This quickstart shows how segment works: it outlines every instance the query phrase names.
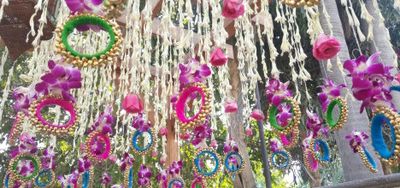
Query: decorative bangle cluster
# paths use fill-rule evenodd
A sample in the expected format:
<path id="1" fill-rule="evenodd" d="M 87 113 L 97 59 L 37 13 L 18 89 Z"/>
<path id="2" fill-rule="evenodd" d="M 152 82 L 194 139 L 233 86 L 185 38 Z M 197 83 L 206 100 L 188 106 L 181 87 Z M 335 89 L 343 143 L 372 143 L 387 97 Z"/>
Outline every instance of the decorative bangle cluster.
<path id="1" fill-rule="evenodd" d="M 224 166 L 226 170 L 229 174 L 234 177 L 236 174 L 240 174 L 244 168 L 245 164 L 245 162 L 243 159 L 242 155 L 238 152 L 232 151 L 234 152 L 229 152 L 225 157 L 224 162 Z"/>
<path id="2" fill-rule="evenodd" d="M 291 157 L 289 153 L 287 151 L 283 150 L 279 150 L 272 153 L 271 158 L 271 162 L 272 166 L 278 169 L 285 169 L 290 165 L 291 161 Z M 283 161 L 279 160 L 278 162 L 278 159 L 279 157 L 283 159 Z"/>
<path id="3" fill-rule="evenodd" d="M 338 97 L 330 102 L 327 109 L 326 116 L 326 121 L 331 130 L 337 130 L 343 127 L 343 125 L 347 122 L 348 116 L 348 110 L 347 103 L 342 97 Z M 339 107 L 339 116 L 337 121 L 334 120 L 334 107 L 337 106 Z"/>
<path id="4" fill-rule="evenodd" d="M 35 184 L 37 187 L 44 188 L 48 188 L 52 187 L 52 186 L 55 181 L 56 177 L 54 172 L 50 169 L 44 169 L 40 171 L 38 175 L 35 179 Z"/>
<path id="5" fill-rule="evenodd" d="M 31 121 L 35 124 L 39 131 L 43 131 L 53 135 L 64 136 L 73 134 L 78 124 L 79 115 L 77 114 L 76 105 L 67 100 L 62 99 L 61 97 L 57 97 L 49 95 L 50 96 L 45 96 L 37 100 L 32 102 L 30 110 Z M 70 116 L 69 121 L 62 125 L 53 124 L 45 119 L 42 115 L 41 111 L 44 107 L 54 105 L 59 106 L 63 109 L 68 112 Z"/>
<path id="6" fill-rule="evenodd" d="M 367 148 L 360 146 L 358 147 L 357 148 L 357 154 L 358 152 L 364 165 L 373 173 L 377 173 L 377 165 L 374 159 L 367 149 Z"/>
<path id="7" fill-rule="evenodd" d="M 289 6 L 294 7 L 296 7 L 311 6 L 318 5 L 320 2 L 320 0 L 281 0 L 282 2 L 283 3 Z"/>
<path id="8" fill-rule="evenodd" d="M 142 155 L 144 155 L 154 147 L 155 145 L 154 143 L 156 142 L 155 133 L 153 129 L 148 129 L 148 130 L 144 132 L 137 130 L 135 131 L 133 136 L 132 139 L 132 145 L 135 153 Z M 147 133 L 149 137 L 147 145 L 144 140 L 143 147 L 139 146 L 139 137 L 144 137 L 145 135 L 145 133 Z"/>
<path id="9" fill-rule="evenodd" d="M 107 63 L 118 57 L 121 50 L 120 46 L 122 42 L 122 36 L 121 32 L 117 23 L 109 21 L 99 16 L 92 14 L 79 14 L 75 15 L 71 15 L 67 21 L 62 25 L 55 30 L 57 35 L 56 43 L 56 47 L 57 53 L 61 54 L 65 57 L 65 61 L 79 67 L 94 66 L 102 65 Z M 68 36 L 79 26 L 89 24 L 99 26 L 109 34 L 110 41 L 105 49 L 94 54 L 87 54 L 81 53 L 77 51 L 72 48 L 68 41 Z"/>
<path id="10" fill-rule="evenodd" d="M 292 120 L 291 121 L 288 125 L 284 127 L 278 124 L 277 120 L 277 116 L 278 110 L 277 106 L 271 105 L 270 109 L 269 107 L 268 118 L 269 122 L 271 125 L 277 132 L 289 134 L 292 130 L 292 128 L 296 128 L 299 126 L 300 122 L 301 114 L 299 104 L 292 97 L 288 97 L 283 100 L 282 100 L 281 104 L 285 102 L 289 104 L 291 107 L 291 111 L 293 114 Z"/>
<path id="11" fill-rule="evenodd" d="M 106 16 L 108 18 L 117 18 L 121 16 L 123 11 L 125 8 L 126 0 L 107 0 L 104 2 L 104 6 L 107 11 Z"/>
<path id="12" fill-rule="evenodd" d="M 371 135 L 372 145 L 383 161 L 391 165 L 397 164 L 399 152 L 400 152 L 400 116 L 394 111 L 387 107 L 378 106 L 375 114 L 371 120 Z M 383 130 L 382 129 L 385 122 L 390 128 L 390 137 L 392 142 L 390 149 L 385 142 L 383 134 Z"/>
<path id="13" fill-rule="evenodd" d="M 173 178 L 169 180 L 168 184 L 168 188 L 172 188 L 176 187 L 173 185 L 178 184 L 179 184 L 181 185 L 177 187 L 181 187 L 184 188 L 185 186 L 184 180 L 181 178 Z"/>
<path id="14" fill-rule="evenodd" d="M 318 161 L 318 162 L 323 163 L 330 162 L 330 152 L 328 143 L 324 140 L 318 138 L 316 139 L 312 139 L 311 138 L 309 147 L 310 153 L 314 156 L 312 157 Z M 317 148 L 319 148 L 319 151 L 317 151 Z M 321 151 L 322 149 L 322 153 Z"/>
<path id="15" fill-rule="evenodd" d="M 15 157 L 16 158 L 11 159 L 10 163 L 10 167 L 9 172 L 10 172 L 9 181 L 13 182 L 18 181 L 22 181 L 20 182 L 26 183 L 34 179 L 39 173 L 39 171 L 41 167 L 41 163 L 38 157 L 33 155 L 27 154 L 20 154 Z M 22 175 L 18 170 L 18 164 L 24 160 L 28 160 L 32 162 L 33 167 L 33 171 L 30 175 L 26 176 Z"/>
<path id="16" fill-rule="evenodd" d="M 124 176 L 124 187 L 127 188 L 133 188 L 133 177 L 134 179 L 133 167 L 129 167 L 126 171 L 125 169 Z"/>
<path id="17" fill-rule="evenodd" d="M 294 127 L 289 134 L 282 133 L 279 135 L 282 143 L 283 147 L 287 148 L 291 148 L 296 146 L 298 142 L 299 136 L 299 131 L 298 127 Z M 289 136 L 290 138 L 287 137 Z"/>
<path id="18" fill-rule="evenodd" d="M 215 177 L 217 173 L 220 168 L 220 159 L 217 153 L 211 148 L 206 148 L 204 149 L 198 150 L 195 155 L 195 157 L 193 161 L 195 169 L 194 167 L 195 173 L 202 177 L 205 178 L 211 178 Z M 206 166 L 205 161 L 202 160 L 202 157 L 205 157 L 207 154 L 213 161 L 215 165 L 213 169 L 210 170 L 212 171 L 206 171 L 208 170 L 204 168 L 205 164 Z"/>
<path id="19" fill-rule="evenodd" d="M 95 131 L 88 135 L 88 136 L 86 139 L 86 145 L 85 149 L 88 156 L 91 160 L 91 161 L 98 162 L 104 161 L 107 160 L 111 152 L 111 145 L 109 136 L 107 134 L 103 134 L 102 132 Z M 101 154 L 94 151 L 92 146 L 96 146 L 96 142 L 100 142 L 104 143 L 104 149 Z M 100 149 L 101 150 L 100 148 L 96 148 L 96 149 Z"/>
<path id="20" fill-rule="evenodd" d="M 196 83 L 192 85 L 190 85 L 183 90 L 180 95 L 176 103 L 176 110 L 175 108 L 177 118 L 180 122 L 180 128 L 184 130 L 190 127 L 192 127 L 201 123 L 205 121 L 207 117 L 211 110 L 210 101 L 211 103 L 211 97 L 210 90 L 202 83 Z M 196 92 L 200 94 L 201 98 L 201 105 L 199 110 L 196 114 L 191 117 L 187 117 L 185 114 L 185 104 L 187 103 L 188 99 L 192 97 Z"/>

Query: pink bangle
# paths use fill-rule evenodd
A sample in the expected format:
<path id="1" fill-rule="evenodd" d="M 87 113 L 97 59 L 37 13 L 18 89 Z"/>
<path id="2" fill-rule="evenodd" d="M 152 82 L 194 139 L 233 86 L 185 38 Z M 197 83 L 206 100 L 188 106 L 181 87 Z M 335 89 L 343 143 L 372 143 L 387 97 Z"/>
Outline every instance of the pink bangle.
<path id="1" fill-rule="evenodd" d="M 290 148 L 294 147 L 298 143 L 299 131 L 297 128 L 293 128 L 295 129 L 292 129 L 290 133 L 288 134 L 290 134 L 290 138 L 288 138 L 288 135 L 283 133 L 280 134 L 280 139 L 282 143 L 285 148 Z"/>
<path id="2" fill-rule="evenodd" d="M 95 162 L 98 161 L 103 161 L 107 160 L 111 152 L 111 145 L 109 136 L 107 134 L 103 134 L 100 132 L 93 132 L 87 137 L 86 142 L 86 151 L 88 156 L 91 160 Z M 96 139 L 101 141 L 104 142 L 105 146 L 104 152 L 100 154 L 96 154 L 92 151 L 91 146 L 93 146 Z"/>
<path id="3" fill-rule="evenodd" d="M 190 126 L 194 126 L 204 121 L 205 121 L 206 116 L 208 115 L 211 110 L 210 103 L 210 92 L 208 88 L 204 84 L 200 83 L 196 83 L 194 84 L 189 86 L 184 89 L 181 93 L 176 103 L 175 109 L 176 113 L 176 115 L 181 124 L 181 128 L 184 129 L 188 128 Z M 200 94 L 201 98 L 201 105 L 199 110 L 196 114 L 191 117 L 187 117 L 185 114 L 185 105 L 190 97 L 196 92 Z"/>
<path id="4" fill-rule="evenodd" d="M 306 149 L 303 154 L 303 157 L 304 163 L 307 168 L 308 169 L 312 171 L 312 172 L 316 172 L 318 170 L 319 164 L 317 159 L 315 159 L 312 153 L 309 149 Z"/>
<path id="5" fill-rule="evenodd" d="M 77 111 L 74 104 L 67 100 L 62 99 L 61 97 L 49 96 L 45 96 L 33 102 L 30 108 L 30 115 L 34 123 L 38 128 L 38 129 L 55 135 L 64 136 L 69 134 L 73 134 L 78 123 L 78 118 Z M 60 125 L 54 124 L 49 122 L 42 116 L 41 111 L 45 107 L 50 105 L 55 105 L 59 106 L 66 111 L 69 112 L 70 117 L 67 123 Z"/>

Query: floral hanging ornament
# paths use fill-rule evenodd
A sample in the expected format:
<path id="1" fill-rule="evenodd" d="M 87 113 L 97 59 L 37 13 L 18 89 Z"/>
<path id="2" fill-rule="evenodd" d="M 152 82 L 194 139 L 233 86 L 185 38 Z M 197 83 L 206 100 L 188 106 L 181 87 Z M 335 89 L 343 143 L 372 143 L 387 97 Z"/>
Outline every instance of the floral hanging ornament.
<path id="1" fill-rule="evenodd" d="M 114 122 L 114 118 L 112 114 L 112 107 L 110 106 L 108 107 L 106 107 L 105 111 L 101 113 L 92 126 L 87 130 L 86 134 L 89 134 L 94 131 L 98 131 L 102 133 L 103 134 L 111 134 L 113 133 L 112 129 L 112 125 Z"/>
<path id="2" fill-rule="evenodd" d="M 216 67 L 225 65 L 228 61 L 228 59 L 221 48 L 215 48 L 212 52 L 210 56 L 211 56 L 210 58 L 210 62 L 213 66 L 217 66 Z"/>
<path id="3" fill-rule="evenodd" d="M 324 34 L 320 34 L 319 36 L 314 43 L 312 51 L 313 53 L 314 58 L 315 58 L 320 61 L 327 60 L 332 58 L 337 55 L 337 54 L 340 50 L 340 44 L 338 40 L 334 37 L 332 36 L 328 36 Z"/>
<path id="4" fill-rule="evenodd" d="M 14 89 L 12 94 L 14 101 L 13 109 L 17 112 L 21 112 L 20 111 L 28 115 L 30 105 L 36 98 L 37 100 L 37 94 L 34 89 L 26 87 L 18 87 Z"/>
<path id="5" fill-rule="evenodd" d="M 377 165 L 373 157 L 369 152 L 366 147 L 367 140 L 369 137 L 365 132 L 361 131 L 361 132 L 352 130 L 354 131 L 350 134 L 345 137 L 349 142 L 350 147 L 352 148 L 354 153 L 358 153 L 360 156 L 363 163 L 372 173 L 376 173 L 377 171 Z"/>
<path id="6" fill-rule="evenodd" d="M 205 82 L 206 78 L 211 75 L 211 71 L 210 67 L 206 64 L 202 64 L 201 65 L 200 60 L 197 56 L 197 58 L 191 58 L 186 62 L 188 63 L 180 63 L 179 66 L 180 73 L 179 76 L 180 90 L 189 85 L 195 83 L 199 83 Z"/>
<path id="7" fill-rule="evenodd" d="M 224 107 L 225 113 L 233 113 L 237 111 L 238 109 L 238 107 L 236 101 L 231 100 L 226 102 Z"/>
<path id="8" fill-rule="evenodd" d="M 251 117 L 258 121 L 262 121 L 266 118 L 265 117 L 262 111 L 258 109 L 255 109 L 251 112 L 250 117 Z"/>
<path id="9" fill-rule="evenodd" d="M 125 111 L 129 113 L 139 113 L 143 111 L 143 102 L 141 100 L 139 95 L 130 93 L 132 94 L 128 94 L 124 99 L 122 103 L 122 106 Z"/>
<path id="10" fill-rule="evenodd" d="M 138 179 L 137 181 L 139 186 L 142 187 L 149 187 L 151 186 L 151 182 L 150 179 L 152 175 L 152 173 L 150 169 L 144 165 L 142 164 L 140 167 L 139 171 L 138 172 Z"/>
<path id="11" fill-rule="evenodd" d="M 245 11 L 244 9 L 245 9 L 243 2 L 243 0 L 223 0 L 222 15 L 223 16 L 229 19 L 231 19 L 233 20 L 243 15 Z"/>
<path id="12" fill-rule="evenodd" d="M 306 127 L 310 133 L 309 134 L 310 137 L 316 138 L 320 136 L 321 135 L 328 136 L 327 134 L 329 133 L 327 127 L 325 127 L 322 120 L 317 113 L 315 113 L 309 110 L 306 111 L 307 116 L 306 123 Z"/>

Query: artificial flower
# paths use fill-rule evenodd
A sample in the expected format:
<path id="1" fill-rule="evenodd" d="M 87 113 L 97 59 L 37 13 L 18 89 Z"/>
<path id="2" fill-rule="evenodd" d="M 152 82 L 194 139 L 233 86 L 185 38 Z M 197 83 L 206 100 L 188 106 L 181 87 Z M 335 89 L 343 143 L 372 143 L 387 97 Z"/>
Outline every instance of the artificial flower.
<path id="1" fill-rule="evenodd" d="M 213 52 L 212 52 L 210 56 L 211 56 L 210 63 L 214 66 L 221 66 L 227 63 L 228 59 L 224 53 L 221 48 L 215 48 Z"/>
<path id="2" fill-rule="evenodd" d="M 112 179 L 112 177 L 106 172 L 104 172 L 101 179 L 101 184 L 105 186 L 106 186 L 111 183 Z"/>
<path id="3" fill-rule="evenodd" d="M 286 104 L 280 104 L 282 105 L 278 105 L 277 121 L 280 126 L 284 127 L 288 125 L 292 118 L 291 108 L 290 105 Z"/>
<path id="4" fill-rule="evenodd" d="M 319 87 L 323 90 L 318 94 L 318 96 L 322 106 L 323 111 L 326 112 L 328 106 L 330 102 L 341 95 L 341 89 L 347 86 L 344 84 L 336 85 L 333 81 L 329 79 L 325 79 L 324 82 L 325 83 L 321 86 Z"/>
<path id="5" fill-rule="evenodd" d="M 195 127 L 193 131 L 194 138 L 193 138 L 192 143 L 195 147 L 196 146 L 201 143 L 204 139 L 210 138 L 212 133 L 211 127 L 209 126 L 208 122 L 206 122 L 202 124 Z"/>
<path id="6" fill-rule="evenodd" d="M 141 132 L 145 132 L 149 130 L 151 126 L 150 122 L 146 121 L 144 118 L 142 113 L 139 113 L 134 119 L 132 123 L 132 126 L 136 129 Z"/>
<path id="7" fill-rule="evenodd" d="M 202 64 L 200 63 L 198 58 L 192 58 L 185 64 L 179 64 L 180 75 L 179 76 L 180 90 L 181 90 L 186 86 L 193 83 L 200 82 L 204 82 L 207 77 L 211 75 L 211 70 L 207 64 Z"/>
<path id="8" fill-rule="evenodd" d="M 238 107 L 236 101 L 228 101 L 225 103 L 224 110 L 225 108 L 225 113 L 233 113 L 237 111 L 238 109 Z"/>
<path id="9" fill-rule="evenodd" d="M 95 122 L 87 132 L 86 134 L 90 134 L 92 132 L 96 130 L 98 130 L 102 132 L 102 134 L 112 134 L 112 125 L 114 122 L 114 118 L 112 115 L 112 109 L 111 107 L 107 107 L 104 112 L 102 112 L 96 120 Z"/>
<path id="10" fill-rule="evenodd" d="M 121 171 L 125 171 L 127 168 L 132 166 L 134 161 L 134 160 L 133 156 L 126 152 L 123 155 L 123 157 L 121 161 L 120 168 Z"/>
<path id="11" fill-rule="evenodd" d="M 179 175 L 180 172 L 183 166 L 183 162 L 180 160 L 178 161 L 173 161 L 169 168 L 168 167 L 168 171 L 171 176 L 175 176 Z"/>
<path id="12" fill-rule="evenodd" d="M 223 0 L 222 15 L 223 16 L 230 19 L 235 19 L 243 15 L 244 13 L 244 7 L 243 0 Z"/>
<path id="13" fill-rule="evenodd" d="M 262 111 L 258 109 L 255 109 L 251 112 L 250 117 L 251 117 L 258 121 L 261 121 L 265 119 L 263 118 L 265 118 L 263 113 Z"/>
<path id="14" fill-rule="evenodd" d="M 37 97 L 37 95 L 35 91 L 30 88 L 24 87 L 18 87 L 14 89 L 12 95 L 14 99 L 14 103 L 13 107 L 16 112 L 22 111 L 23 112 L 26 114 L 28 114 L 30 105 L 34 99 L 35 100 Z"/>
<path id="15" fill-rule="evenodd" d="M 167 136 L 168 132 L 168 131 L 167 127 L 163 126 L 165 127 L 161 127 L 159 130 L 159 136 Z"/>
<path id="16" fill-rule="evenodd" d="M 84 158 L 79 158 L 78 163 L 78 172 L 81 173 L 85 172 L 86 171 L 90 170 L 91 164 L 91 163 L 87 156 L 82 157 Z"/>
<path id="17" fill-rule="evenodd" d="M 323 60 L 327 60 L 332 58 L 337 55 L 337 54 L 340 50 L 340 44 L 338 40 L 334 37 L 333 36 L 329 36 L 322 34 L 321 34 L 314 43 L 312 51 L 315 58 L 320 61 Z"/>
<path id="18" fill-rule="evenodd" d="M 288 89 L 289 82 L 283 83 L 278 79 L 274 78 L 272 78 L 267 83 L 265 92 L 267 99 L 268 102 L 275 106 L 278 106 L 281 102 L 284 99 L 292 96 L 291 92 Z"/>
<path id="19" fill-rule="evenodd" d="M 306 128 L 310 131 L 310 135 L 314 138 L 316 138 L 318 135 L 323 133 L 326 134 L 327 132 L 328 131 L 324 130 L 328 128 L 323 126 L 323 122 L 321 118 L 320 118 L 318 114 L 308 110 L 306 112 L 307 116 L 306 123 Z"/>
<path id="20" fill-rule="evenodd" d="M 246 137 L 247 136 L 252 136 L 253 134 L 253 132 L 251 128 L 249 127 L 248 126 L 245 130 Z"/>
<path id="21" fill-rule="evenodd" d="M 353 150 L 354 154 L 355 152 L 356 154 L 358 146 L 359 147 L 364 147 L 369 137 L 364 131 L 358 132 L 360 131 L 355 131 L 353 130 L 351 134 L 345 136 L 345 137 L 349 142 L 349 144 Z"/>
<path id="22" fill-rule="evenodd" d="M 150 179 L 152 175 L 152 173 L 150 169 L 144 165 L 142 164 L 140 167 L 140 168 L 138 172 L 138 178 L 137 183 L 138 181 L 139 186 L 146 186 L 150 184 Z"/>
<path id="23" fill-rule="evenodd" d="M 225 153 L 234 152 L 238 152 L 239 150 L 237 143 L 234 140 L 230 139 L 225 142 L 224 143 L 223 152 Z"/>
<path id="24" fill-rule="evenodd" d="M 138 95 L 134 94 L 128 94 L 124 99 L 122 103 L 122 106 L 125 111 L 129 113 L 141 113 L 143 110 L 143 103 Z"/>

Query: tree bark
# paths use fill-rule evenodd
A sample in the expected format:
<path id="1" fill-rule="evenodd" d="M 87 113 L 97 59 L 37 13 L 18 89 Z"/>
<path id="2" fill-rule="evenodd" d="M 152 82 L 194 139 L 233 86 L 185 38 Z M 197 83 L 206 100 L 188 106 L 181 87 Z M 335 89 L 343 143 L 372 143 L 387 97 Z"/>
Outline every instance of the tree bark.
<path id="1" fill-rule="evenodd" d="M 347 140 L 345 140 L 345 136 L 355 130 L 369 132 L 368 124 L 369 124 L 368 118 L 365 112 L 361 114 L 359 112 L 360 102 L 347 99 L 349 109 L 348 112 L 349 113 L 348 120 L 344 127 L 334 133 L 342 163 L 345 181 L 349 181 L 358 179 L 371 178 L 377 175 L 382 175 L 382 170 L 381 165 L 377 157 L 373 155 L 378 165 L 378 173 L 374 174 L 370 173 L 368 169 L 363 164 L 359 156 L 352 151 Z M 338 55 L 339 56 L 332 59 L 332 72 L 328 72 L 324 62 L 320 63 L 323 74 L 325 78 L 329 78 L 337 83 L 345 83 L 345 79 L 346 79 L 349 88 L 351 83 L 350 78 L 345 78 L 342 75 L 337 62 L 337 58 L 342 62 L 345 60 L 350 59 L 349 53 L 344 36 L 342 25 L 338 12 L 336 1 L 322 1 L 319 7 L 320 13 L 320 21 L 325 33 L 330 34 L 329 22 L 334 26 L 332 29 L 332 35 L 336 37 L 340 42 L 342 47 Z M 322 3 L 324 3 L 328 15 L 326 18 L 323 12 L 324 7 Z M 370 152 L 374 153 L 370 144 L 370 142 L 367 147 Z M 348 93 L 344 92 L 344 96 Z"/>

